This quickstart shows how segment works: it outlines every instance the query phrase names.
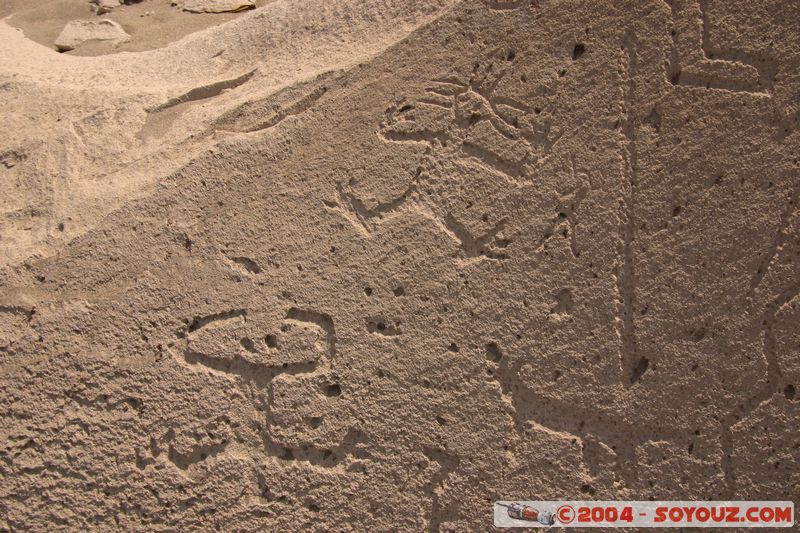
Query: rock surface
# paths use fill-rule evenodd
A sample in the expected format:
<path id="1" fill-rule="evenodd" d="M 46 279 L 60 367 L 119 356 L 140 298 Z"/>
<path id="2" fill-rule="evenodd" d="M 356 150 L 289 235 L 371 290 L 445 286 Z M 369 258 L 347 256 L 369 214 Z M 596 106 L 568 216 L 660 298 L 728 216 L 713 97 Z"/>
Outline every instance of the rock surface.
<path id="1" fill-rule="evenodd" d="M 182 10 L 195 13 L 214 13 L 237 12 L 243 11 L 256 8 L 255 2 L 251 0 L 185 0 L 182 5 Z"/>
<path id="2" fill-rule="evenodd" d="M 119 0 L 91 0 L 90 3 L 93 9 L 98 15 L 102 15 L 111 12 L 114 8 L 119 6 L 122 2 Z"/>
<path id="3" fill-rule="evenodd" d="M 71 50 L 89 41 L 108 41 L 114 44 L 124 43 L 130 39 L 130 35 L 117 23 L 111 20 L 106 19 L 93 21 L 77 20 L 68 23 L 56 39 L 54 43 L 57 50 L 62 51 L 66 51 Z"/>
<path id="4" fill-rule="evenodd" d="M 800 179 L 800 8 L 793 2 L 440 0 L 280 0 L 156 50 L 88 58 L 57 54 L 0 21 L 0 43 L 13 53 L 0 55 L 0 111 L 8 124 L 0 145 L 0 252 L 0 530 L 490 531 L 494 499 L 800 499 L 800 394 Z"/>

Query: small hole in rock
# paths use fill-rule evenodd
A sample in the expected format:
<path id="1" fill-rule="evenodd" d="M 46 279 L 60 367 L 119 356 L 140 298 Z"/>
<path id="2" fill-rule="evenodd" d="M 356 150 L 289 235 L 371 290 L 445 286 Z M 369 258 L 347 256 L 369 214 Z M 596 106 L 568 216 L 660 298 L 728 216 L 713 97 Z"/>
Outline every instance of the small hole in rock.
<path id="1" fill-rule="evenodd" d="M 394 289 L 393 290 L 394 295 L 397 297 L 401 296 L 404 294 L 405 290 L 403 286 L 399 286 Z"/>
<path id="2" fill-rule="evenodd" d="M 691 333 L 692 339 L 694 342 L 698 342 L 702 341 L 705 337 L 707 333 L 706 327 L 702 326 L 693 331 L 692 329 Z"/>
<path id="3" fill-rule="evenodd" d="M 486 345 L 486 359 L 496 363 L 500 361 L 502 357 L 502 353 L 499 347 L 496 343 L 493 342 Z"/>
<path id="4" fill-rule="evenodd" d="M 366 287 L 363 289 L 366 296 L 371 296 L 373 291 L 374 290 L 370 287 Z"/>
<path id="5" fill-rule="evenodd" d="M 328 397 L 335 397 L 341 395 L 342 391 L 340 385 L 336 384 L 332 384 L 327 386 L 325 393 Z"/>
<path id="6" fill-rule="evenodd" d="M 265 337 L 265 341 L 268 347 L 273 348 L 277 348 L 278 344 L 277 336 L 273 334 L 269 334 Z"/>
<path id="7" fill-rule="evenodd" d="M 584 53 L 585 51 L 585 46 L 583 43 L 580 43 L 576 44 L 573 50 L 572 59 L 575 60 L 579 59 Z"/>
<path id="8" fill-rule="evenodd" d="M 456 353 L 460 351 L 460 350 L 459 346 L 455 343 L 451 343 L 448 348 L 450 351 Z"/>
<path id="9" fill-rule="evenodd" d="M 646 357 L 641 357 L 635 367 L 632 370 L 630 380 L 632 385 L 633 384 L 637 383 L 648 369 L 649 367 L 649 361 Z"/>
<path id="10" fill-rule="evenodd" d="M 245 337 L 241 339 L 240 343 L 243 348 L 249 352 L 253 353 L 257 351 L 255 347 L 254 342 L 249 338 Z"/>
<path id="11" fill-rule="evenodd" d="M 790 384 L 786 385 L 783 392 L 785 397 L 789 400 L 793 400 L 795 397 L 796 391 L 794 385 Z"/>

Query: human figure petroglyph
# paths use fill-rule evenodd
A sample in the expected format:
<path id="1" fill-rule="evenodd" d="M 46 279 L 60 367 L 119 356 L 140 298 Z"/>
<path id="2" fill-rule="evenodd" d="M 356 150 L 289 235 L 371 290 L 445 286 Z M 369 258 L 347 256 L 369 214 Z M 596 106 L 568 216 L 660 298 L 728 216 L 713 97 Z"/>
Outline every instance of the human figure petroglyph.
<path id="1" fill-rule="evenodd" d="M 427 84 L 422 95 L 389 108 L 379 131 L 384 139 L 395 142 L 424 142 L 430 145 L 432 154 L 470 160 L 500 175 L 512 185 L 517 186 L 529 182 L 537 164 L 550 153 L 564 133 L 537 109 L 496 93 L 498 85 L 510 70 L 495 69 L 496 62 L 488 62 L 485 67 L 477 66 L 467 80 L 449 76 L 438 77 Z M 514 59 L 515 53 L 510 51 L 502 54 L 506 62 Z"/>

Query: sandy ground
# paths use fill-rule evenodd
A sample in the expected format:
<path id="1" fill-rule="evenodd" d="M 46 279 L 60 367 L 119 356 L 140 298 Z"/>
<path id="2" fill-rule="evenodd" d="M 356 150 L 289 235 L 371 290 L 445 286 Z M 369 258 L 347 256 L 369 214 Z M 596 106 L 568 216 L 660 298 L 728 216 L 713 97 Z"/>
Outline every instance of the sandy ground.
<path id="1" fill-rule="evenodd" d="M 90 2 L 82 0 L 51 0 L 36 2 L 25 0 L 6 0 L 0 7 L 0 18 L 9 17 L 6 23 L 22 30 L 27 38 L 44 46 L 52 47 L 55 40 L 66 24 L 73 20 L 99 20 L 108 19 L 119 23 L 131 36 L 130 42 L 114 45 L 100 41 L 90 42 L 66 53 L 73 55 L 93 56 L 124 51 L 134 52 L 159 48 L 200 30 L 232 20 L 243 13 L 227 13 L 203 14 L 182 12 L 178 6 L 171 6 L 171 0 L 144 0 L 140 2 L 116 7 L 109 13 L 98 15 L 92 11 Z M 260 7 L 273 0 L 259 0 L 254 3 Z"/>
<path id="2" fill-rule="evenodd" d="M 95 42 L 58 54 L 52 42 L 69 20 L 97 18 L 83 1 L 13 2 L 0 5 L 0 108 L 5 134 L 0 140 L 0 475 L 0 530 L 488 531 L 495 499 L 773 499 L 800 502 L 800 209 L 800 7 L 791 2 L 447 0 L 276 0 L 239 14 L 193 15 L 155 0 L 118 8 L 104 17 L 121 23 L 132 39 L 118 47 Z"/>

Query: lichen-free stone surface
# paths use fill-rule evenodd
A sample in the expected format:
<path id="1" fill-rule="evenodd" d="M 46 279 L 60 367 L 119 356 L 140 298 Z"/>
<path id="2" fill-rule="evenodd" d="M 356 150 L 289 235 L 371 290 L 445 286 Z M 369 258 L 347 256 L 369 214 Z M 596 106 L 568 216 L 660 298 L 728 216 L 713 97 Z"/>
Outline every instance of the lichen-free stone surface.
<path id="1" fill-rule="evenodd" d="M 67 51 L 75 48 L 88 41 L 109 41 L 115 44 L 121 43 L 130 39 L 128 33 L 117 23 L 108 19 L 95 21 L 77 20 L 69 22 L 64 28 L 55 41 L 55 47 L 60 51 Z"/>
<path id="2" fill-rule="evenodd" d="M 89 530 L 488 531 L 495 499 L 779 499 L 800 502 L 799 388 L 800 191 L 800 9 L 794 2 L 710 1 L 308 1 L 273 3 L 154 52 L 83 58 L 56 56 L 0 23 L 1 41 L 25 53 L 1 58 L 3 116 L 11 116 L 12 134 L 0 143 L 0 177 L 11 196 L 3 200 L 0 285 L 0 527 L 18 530 Z"/>
<path id="3" fill-rule="evenodd" d="M 189 12 L 198 13 L 214 13 L 237 12 L 255 8 L 255 2 L 248 0 L 186 0 L 182 5 L 182 9 Z"/>

